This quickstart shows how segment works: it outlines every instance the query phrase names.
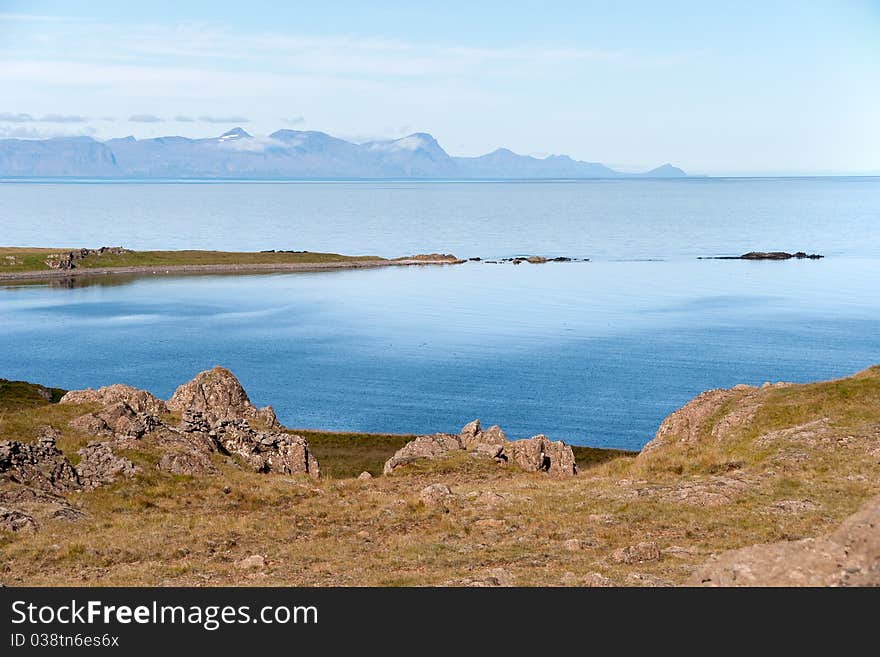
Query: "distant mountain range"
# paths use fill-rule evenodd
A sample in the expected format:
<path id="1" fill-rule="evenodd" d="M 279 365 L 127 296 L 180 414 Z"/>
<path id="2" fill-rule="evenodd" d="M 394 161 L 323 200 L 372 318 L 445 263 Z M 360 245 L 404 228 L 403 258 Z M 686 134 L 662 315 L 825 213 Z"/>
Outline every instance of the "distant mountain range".
<path id="1" fill-rule="evenodd" d="M 192 178 L 299 179 L 365 178 L 422 179 L 529 179 L 651 177 L 673 178 L 687 176 L 684 171 L 669 164 L 638 174 L 618 172 L 600 163 L 578 161 L 564 155 L 537 158 L 501 149 L 479 157 L 451 157 L 429 133 L 417 133 L 398 139 L 357 144 L 314 131 L 279 130 L 267 136 L 252 136 L 239 127 L 217 137 L 197 139 L 172 136 L 138 140 L 131 136 L 102 142 L 89 137 L 64 137 L 41 140 L 0 139 L 0 176 L 7 177 Z"/>

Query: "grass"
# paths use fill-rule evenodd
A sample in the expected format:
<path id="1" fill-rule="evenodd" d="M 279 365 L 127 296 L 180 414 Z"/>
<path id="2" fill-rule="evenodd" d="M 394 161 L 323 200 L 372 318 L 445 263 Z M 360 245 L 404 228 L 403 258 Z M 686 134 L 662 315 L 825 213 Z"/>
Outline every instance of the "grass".
<path id="1" fill-rule="evenodd" d="M 749 544 L 818 535 L 837 525 L 869 496 L 880 493 L 880 367 L 843 380 L 773 389 L 740 395 L 703 427 L 704 439 L 694 446 L 666 445 L 641 456 L 577 447 L 580 475 L 558 481 L 459 453 L 405 467 L 391 476 L 362 481 L 352 478 L 365 469 L 377 475 L 383 461 L 408 437 L 304 431 L 328 476 L 321 479 L 260 475 L 218 458 L 219 476 L 198 478 L 169 475 L 153 467 L 161 449 L 147 438 L 126 454 L 142 468 L 135 479 L 67 497 L 89 515 L 78 523 L 44 519 L 37 534 L 0 534 L 0 582 L 10 585 L 428 585 L 480 580 L 499 567 L 518 585 L 561 585 L 598 573 L 621 585 L 638 585 L 650 577 L 680 583 L 712 553 Z M 61 447 L 68 453 L 87 438 L 73 433 L 65 423 L 85 409 L 47 404 L 1 412 L 0 438 L 34 435 L 37 426 L 48 423 L 65 432 Z M 682 503 L 668 494 L 687 486 L 708 486 L 739 479 L 747 483 L 722 504 L 706 506 Z M 616 564 L 609 558 L 613 549 L 652 540 L 664 551 L 661 560 L 640 564 Z M 711 437 L 711 426 L 747 403 L 757 403 L 757 411 L 720 439 Z M 824 433 L 767 442 L 768 433 L 829 417 Z M 449 485 L 454 494 L 443 506 L 427 506 L 418 499 L 422 488 L 437 481 Z M 254 553 L 266 557 L 265 570 L 244 570 L 235 563 Z M 809 500 L 805 508 L 780 512 L 775 505 L 790 500 Z"/>
<path id="2" fill-rule="evenodd" d="M 233 252 L 193 250 L 174 251 L 130 251 L 120 254 L 106 253 L 102 255 L 94 254 L 76 262 L 78 269 L 125 267 L 150 267 L 204 265 L 247 265 L 251 264 L 270 265 L 337 263 L 354 263 L 362 261 L 380 261 L 385 259 L 375 256 L 349 256 L 331 253 L 300 252 L 288 253 Z M 45 261 L 48 256 L 73 250 L 68 248 L 51 249 L 37 248 L 1 247 L 0 252 L 0 272 L 26 272 L 51 270 Z"/>
<path id="3" fill-rule="evenodd" d="M 0 412 L 45 405 L 58 402 L 66 391 L 59 388 L 51 388 L 22 381 L 13 381 L 0 378 Z"/>

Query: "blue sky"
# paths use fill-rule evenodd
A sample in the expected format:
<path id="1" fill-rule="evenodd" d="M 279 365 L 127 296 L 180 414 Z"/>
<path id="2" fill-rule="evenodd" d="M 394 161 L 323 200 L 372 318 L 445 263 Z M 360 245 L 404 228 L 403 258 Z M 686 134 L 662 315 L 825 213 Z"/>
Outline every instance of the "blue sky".
<path id="1" fill-rule="evenodd" d="M 319 130 L 354 140 L 398 137 L 416 131 L 431 132 L 452 155 L 479 155 L 501 146 L 538 156 L 557 152 L 634 171 L 670 161 L 696 174 L 880 173 L 880 0 L 839 0 L 832 2 L 493 2 L 217 2 L 53 2 L 0 0 L 0 136 L 23 138 L 79 133 L 95 136 L 215 135 L 237 124 L 258 135 L 284 128 Z"/>

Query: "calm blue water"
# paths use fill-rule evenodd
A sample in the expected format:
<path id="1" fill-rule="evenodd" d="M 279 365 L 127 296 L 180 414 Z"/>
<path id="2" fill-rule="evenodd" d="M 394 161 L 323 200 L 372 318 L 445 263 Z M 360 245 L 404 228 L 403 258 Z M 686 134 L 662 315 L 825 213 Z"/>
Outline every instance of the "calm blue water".
<path id="1" fill-rule="evenodd" d="M 515 438 L 540 432 L 575 443 L 638 449 L 666 414 L 706 388 L 781 380 L 806 381 L 844 375 L 880 360 L 880 183 L 877 179 L 604 181 L 572 183 L 0 184 L 0 243 L 7 245 L 123 245 L 139 248 L 294 248 L 389 255 L 442 250 L 465 256 L 501 256 L 523 253 L 591 257 L 593 262 L 520 266 L 471 263 L 462 266 L 259 276 L 225 276 L 142 279 L 123 285 L 65 289 L 36 286 L 0 287 L 0 376 L 73 388 L 127 382 L 165 396 L 199 370 L 219 363 L 235 371 L 256 403 L 273 405 L 285 425 L 368 431 L 430 432 L 455 430 L 474 417 L 501 425 Z M 696 260 L 694 256 L 741 252 L 753 249 L 801 249 L 828 254 L 822 261 L 757 262 Z"/>

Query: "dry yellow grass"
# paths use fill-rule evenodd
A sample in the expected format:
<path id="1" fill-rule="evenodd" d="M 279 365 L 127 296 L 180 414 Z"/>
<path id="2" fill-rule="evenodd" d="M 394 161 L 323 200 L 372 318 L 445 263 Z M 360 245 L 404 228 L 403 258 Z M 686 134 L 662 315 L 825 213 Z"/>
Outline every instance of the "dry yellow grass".
<path id="1" fill-rule="evenodd" d="M 755 415 L 716 440 L 709 430 L 725 413 L 711 417 L 702 440 L 693 447 L 667 446 L 641 458 L 621 457 L 584 469 L 573 479 L 557 480 L 476 459 L 464 453 L 402 469 L 399 474 L 367 480 L 331 477 L 320 480 L 254 474 L 218 458 L 219 477 L 197 478 L 168 475 L 155 470 L 156 453 L 147 439 L 137 451 L 127 453 L 143 470 L 134 480 L 119 482 L 93 492 L 68 495 L 88 516 L 79 522 L 48 521 L 34 534 L 0 534 L 0 582 L 9 585 L 440 585 L 482 580 L 501 568 L 517 586 L 579 584 L 596 572 L 620 585 L 681 582 L 712 553 L 753 543 L 818 535 L 830 529 L 880 489 L 880 367 L 840 381 L 760 391 Z M 39 424 L 49 423 L 66 432 L 62 447 L 70 454 L 85 438 L 67 430 L 65 421 L 83 410 L 49 405 L 34 409 L 5 412 L 0 417 L 0 439 L 31 434 Z M 616 548 L 651 540 L 663 551 L 660 560 L 637 564 L 615 563 L 609 556 Z M 422 488 L 437 481 L 449 485 L 455 495 L 442 507 L 425 506 L 418 498 Z M 682 502 L 679 493 L 688 490 L 724 491 L 728 501 L 708 506 Z M 818 421 L 822 431 L 772 439 L 773 432 Z M 254 553 L 266 557 L 266 567 L 244 571 L 235 563 Z M 332 450 L 325 452 L 322 469 L 333 472 Z"/>

